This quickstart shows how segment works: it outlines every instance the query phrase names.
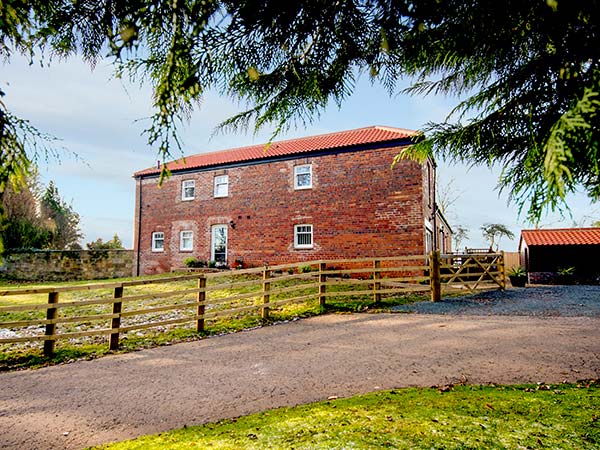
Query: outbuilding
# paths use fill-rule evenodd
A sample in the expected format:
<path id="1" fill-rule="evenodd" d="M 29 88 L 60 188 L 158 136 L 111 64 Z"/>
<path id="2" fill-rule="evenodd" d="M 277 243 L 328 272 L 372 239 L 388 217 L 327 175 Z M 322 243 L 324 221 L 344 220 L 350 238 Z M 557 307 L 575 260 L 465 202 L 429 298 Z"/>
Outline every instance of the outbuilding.
<path id="1" fill-rule="evenodd" d="M 530 283 L 551 283 L 557 281 L 559 274 L 572 273 L 579 282 L 598 283 L 600 275 L 600 228 L 563 228 L 561 229 L 542 229 L 522 230 L 519 244 L 520 262 L 528 273 Z"/>

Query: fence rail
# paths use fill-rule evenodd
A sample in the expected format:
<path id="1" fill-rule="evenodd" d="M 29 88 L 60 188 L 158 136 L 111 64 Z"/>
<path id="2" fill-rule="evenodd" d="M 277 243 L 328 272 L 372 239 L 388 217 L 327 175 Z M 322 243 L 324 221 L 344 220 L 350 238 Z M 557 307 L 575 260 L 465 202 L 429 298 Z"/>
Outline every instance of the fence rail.
<path id="1" fill-rule="evenodd" d="M 194 323 L 197 332 L 204 332 L 207 320 L 244 314 L 260 314 L 265 320 L 276 309 L 285 305 L 317 300 L 322 307 L 332 298 L 344 299 L 354 296 L 371 296 L 374 303 L 381 301 L 382 297 L 414 292 L 430 292 L 432 301 L 439 301 L 443 292 L 461 291 L 493 287 L 506 288 L 503 253 L 441 255 L 438 251 L 427 255 L 375 258 L 321 260 L 240 270 L 224 273 L 191 274 L 139 280 L 66 286 L 0 290 L 0 298 L 15 299 L 0 308 L 0 330 L 10 331 L 10 337 L 0 333 L 0 345 L 43 341 L 44 355 L 49 356 L 54 353 L 56 340 L 108 335 L 109 348 L 116 350 L 122 333 L 147 329 Z M 47 294 L 47 301 L 21 305 L 17 296 L 39 296 Z M 61 301 L 61 296 L 87 295 L 92 298 Z"/>

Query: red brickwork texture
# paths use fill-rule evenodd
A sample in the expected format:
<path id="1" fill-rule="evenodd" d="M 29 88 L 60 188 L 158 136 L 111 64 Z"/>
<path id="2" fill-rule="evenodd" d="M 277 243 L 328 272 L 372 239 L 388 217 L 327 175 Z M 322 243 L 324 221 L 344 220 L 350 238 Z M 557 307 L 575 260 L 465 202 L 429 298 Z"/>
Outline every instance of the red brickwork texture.
<path id="1" fill-rule="evenodd" d="M 292 160 L 276 161 L 239 167 L 184 174 L 175 173 L 159 188 L 156 178 L 137 179 L 136 228 L 141 211 L 139 235 L 139 274 L 149 274 L 167 271 L 183 266 L 183 259 L 192 256 L 205 261 L 211 258 L 211 225 L 228 223 L 228 246 L 227 261 L 229 266 L 239 259 L 249 266 L 329 258 L 349 258 L 424 254 L 424 187 L 426 183 L 422 166 L 416 162 L 402 161 L 391 170 L 392 159 L 400 149 L 393 148 L 354 151 L 325 155 L 311 155 Z M 294 249 L 294 228 L 295 224 L 312 224 L 314 245 L 312 249 Z M 294 190 L 294 165 L 312 164 L 312 189 Z M 229 197 L 213 198 L 214 177 L 223 174 L 229 175 Z M 189 202 L 181 199 L 182 180 L 195 179 L 196 191 L 195 198 Z M 193 251 L 180 251 L 180 233 L 183 229 L 194 231 Z M 165 247 L 163 252 L 152 252 L 151 243 L 152 232 L 165 232 Z M 139 204 L 141 183 L 141 209 Z"/>

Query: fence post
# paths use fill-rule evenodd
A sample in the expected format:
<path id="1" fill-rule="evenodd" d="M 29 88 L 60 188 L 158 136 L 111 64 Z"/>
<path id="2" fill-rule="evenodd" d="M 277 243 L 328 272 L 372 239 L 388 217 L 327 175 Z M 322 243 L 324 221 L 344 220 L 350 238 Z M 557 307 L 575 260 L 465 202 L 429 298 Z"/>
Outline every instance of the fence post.
<path id="1" fill-rule="evenodd" d="M 439 250 L 431 251 L 430 258 L 430 279 L 431 301 L 436 302 L 441 300 L 441 278 L 440 274 L 441 264 L 441 256 Z"/>
<path id="2" fill-rule="evenodd" d="M 121 301 L 116 301 L 113 303 L 112 314 L 118 314 L 118 317 L 113 317 L 111 321 L 111 330 L 118 330 L 120 326 L 121 319 L 122 303 Z M 109 350 L 118 350 L 119 344 L 119 331 L 116 331 L 110 334 L 109 343 Z M 123 297 L 123 285 L 116 287 L 115 286 L 113 298 L 115 299 L 119 299 Z"/>
<path id="3" fill-rule="evenodd" d="M 262 319 L 268 319 L 269 315 L 269 307 L 267 306 L 270 300 L 270 294 L 269 296 L 270 286 L 270 282 L 268 281 L 270 277 L 270 271 L 266 265 L 263 271 L 263 282 L 262 289 L 263 293 L 262 300 L 263 304 L 262 313 Z"/>
<path id="4" fill-rule="evenodd" d="M 381 288 L 381 284 L 378 280 L 381 278 L 381 274 L 379 270 L 380 266 L 380 260 L 373 260 L 373 278 L 374 280 L 373 289 L 374 294 L 373 299 L 375 304 L 379 303 L 381 299 L 381 294 L 378 292 Z"/>
<path id="5" fill-rule="evenodd" d="M 204 319 L 206 299 L 206 293 L 205 289 L 206 287 L 206 278 L 204 275 L 200 275 L 197 282 L 197 287 L 199 290 L 196 295 L 197 307 L 197 316 L 199 317 L 196 322 L 196 332 L 203 332 L 205 328 L 205 319 Z"/>
<path id="6" fill-rule="evenodd" d="M 501 254 L 499 264 L 499 270 L 501 278 L 501 289 L 504 290 L 506 289 L 506 271 L 505 252 L 501 250 Z"/>
<path id="7" fill-rule="evenodd" d="M 50 357 L 54 354 L 55 346 L 55 340 L 52 339 L 44 340 L 43 353 L 45 357 Z M 56 323 L 47 323 L 45 327 L 45 335 L 48 336 L 53 337 L 55 333 L 56 329 Z M 46 317 L 47 320 L 53 320 L 58 317 L 58 313 L 57 308 L 48 307 Z M 59 292 L 50 292 L 48 296 L 48 305 L 56 304 L 59 300 Z"/>
<path id="8" fill-rule="evenodd" d="M 319 268 L 319 304 L 321 308 L 325 306 L 326 302 L 326 297 L 325 295 L 326 291 L 326 287 L 325 283 L 328 276 L 324 273 L 326 270 L 326 263 L 320 261 Z"/>

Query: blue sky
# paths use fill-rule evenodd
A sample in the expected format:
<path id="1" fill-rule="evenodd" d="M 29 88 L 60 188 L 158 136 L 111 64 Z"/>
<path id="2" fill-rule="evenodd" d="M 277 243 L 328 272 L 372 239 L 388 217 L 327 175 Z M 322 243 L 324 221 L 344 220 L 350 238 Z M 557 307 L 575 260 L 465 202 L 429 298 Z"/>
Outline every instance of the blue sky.
<path id="1" fill-rule="evenodd" d="M 132 247 L 135 192 L 132 172 L 156 164 L 157 154 L 147 146 L 141 133 L 148 122 L 143 119 L 151 115 L 151 92 L 149 86 L 140 87 L 113 78 L 110 63 L 100 61 L 93 71 L 88 65 L 76 59 L 51 63 L 48 68 L 30 64 L 23 58 L 15 57 L 1 67 L 0 84 L 7 94 L 3 101 L 12 112 L 28 120 L 39 129 L 62 140 L 57 144 L 64 149 L 60 160 L 40 161 L 42 181 L 54 180 L 63 198 L 71 202 L 82 218 L 83 244 L 99 238 L 110 239 L 116 231 L 127 247 Z M 389 96 L 382 87 L 372 85 L 366 77 L 358 81 L 354 95 L 339 108 L 333 104 L 311 125 L 293 129 L 279 137 L 283 139 L 375 125 L 386 125 L 417 130 L 428 121 L 442 121 L 455 104 L 457 99 L 440 97 Z M 500 195 L 495 188 L 500 170 L 480 167 L 471 168 L 439 162 L 440 185 L 453 181 L 454 190 L 461 194 L 447 215 L 451 224 L 461 224 L 470 230 L 467 245 L 474 247 L 486 246 L 479 229 L 483 223 L 503 223 L 516 234 L 516 240 L 501 240 L 501 247 L 508 251 L 517 250 L 519 230 L 532 227 L 518 216 L 516 206 L 507 204 L 507 195 Z M 266 142 L 272 131 L 267 128 L 255 136 L 252 132 L 212 136 L 216 125 L 243 108 L 227 99 L 209 93 L 186 127 L 181 129 L 186 155 Z M 572 216 L 547 215 L 540 224 L 545 227 L 569 227 L 575 222 L 586 225 L 600 218 L 600 206 L 591 204 L 582 193 L 569 198 Z"/>

